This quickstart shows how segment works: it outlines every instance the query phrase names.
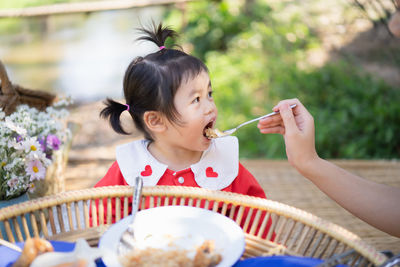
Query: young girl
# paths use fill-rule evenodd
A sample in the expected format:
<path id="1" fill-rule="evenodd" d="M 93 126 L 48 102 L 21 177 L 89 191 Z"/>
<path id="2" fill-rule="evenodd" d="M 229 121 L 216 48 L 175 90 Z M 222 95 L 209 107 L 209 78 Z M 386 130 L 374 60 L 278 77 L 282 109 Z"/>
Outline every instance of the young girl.
<path id="1" fill-rule="evenodd" d="M 266 198 L 264 191 L 250 172 L 239 163 L 238 141 L 236 137 L 227 137 L 209 140 L 205 135 L 205 129 L 215 127 L 218 112 L 212 94 L 212 89 L 207 67 L 199 59 L 179 50 L 166 48 L 164 44 L 167 38 L 177 36 L 175 32 L 161 24 L 152 31 L 143 29 L 144 36 L 138 39 L 151 41 L 156 44 L 158 48 L 155 52 L 144 57 L 138 57 L 132 61 L 126 71 L 123 86 L 126 105 L 107 98 L 106 106 L 101 112 L 101 116 L 109 120 L 113 129 L 120 134 L 127 134 L 121 125 L 120 116 L 122 112 L 129 112 L 137 129 L 144 134 L 145 139 L 131 142 L 117 147 L 116 152 L 116 160 L 107 173 L 94 187 L 116 185 L 133 185 L 133 179 L 138 176 L 142 177 L 144 186 L 168 185 L 199 187 L 243 194 L 257 197 Z"/>

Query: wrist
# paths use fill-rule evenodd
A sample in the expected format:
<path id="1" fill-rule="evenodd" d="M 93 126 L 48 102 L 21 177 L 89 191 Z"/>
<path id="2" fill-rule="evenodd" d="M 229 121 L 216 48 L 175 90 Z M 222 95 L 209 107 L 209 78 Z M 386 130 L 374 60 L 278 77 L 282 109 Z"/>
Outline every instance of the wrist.
<path id="1" fill-rule="evenodd" d="M 304 160 L 301 164 L 294 167 L 298 170 L 298 172 L 301 174 L 305 177 L 308 178 L 310 178 L 320 169 L 322 165 L 324 160 L 322 159 L 317 155 L 314 156 Z"/>

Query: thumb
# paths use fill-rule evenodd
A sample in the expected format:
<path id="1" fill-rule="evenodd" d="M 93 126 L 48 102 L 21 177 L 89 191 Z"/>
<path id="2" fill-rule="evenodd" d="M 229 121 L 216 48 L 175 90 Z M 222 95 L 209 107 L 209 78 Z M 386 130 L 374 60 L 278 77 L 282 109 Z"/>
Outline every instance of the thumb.
<path id="1" fill-rule="evenodd" d="M 287 133 L 292 133 L 299 130 L 298 129 L 292 111 L 292 110 L 288 104 L 284 104 L 279 110 L 285 127 Z"/>

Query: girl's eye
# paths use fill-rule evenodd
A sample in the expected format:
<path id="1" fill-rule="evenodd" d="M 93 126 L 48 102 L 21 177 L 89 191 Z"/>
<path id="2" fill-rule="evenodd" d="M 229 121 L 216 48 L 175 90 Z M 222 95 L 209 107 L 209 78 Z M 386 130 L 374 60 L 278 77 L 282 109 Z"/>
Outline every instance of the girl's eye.
<path id="1" fill-rule="evenodd" d="M 193 103 L 197 103 L 200 102 L 200 97 L 196 97 L 193 101 Z"/>
<path id="2" fill-rule="evenodd" d="M 208 93 L 208 97 L 212 98 L 213 96 L 213 91 L 209 91 Z"/>

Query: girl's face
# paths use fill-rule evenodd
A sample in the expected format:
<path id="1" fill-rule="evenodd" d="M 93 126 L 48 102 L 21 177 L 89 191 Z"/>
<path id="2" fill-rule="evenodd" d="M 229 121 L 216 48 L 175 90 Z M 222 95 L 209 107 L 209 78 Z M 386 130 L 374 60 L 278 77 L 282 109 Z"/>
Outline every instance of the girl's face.
<path id="1" fill-rule="evenodd" d="M 184 79 L 177 91 L 174 100 L 174 104 L 177 111 L 180 115 L 180 121 L 184 124 L 176 123 L 172 123 L 169 128 L 170 129 L 169 138 L 178 145 L 185 149 L 193 151 L 205 151 L 209 146 L 211 141 L 205 137 L 205 128 L 214 127 L 218 112 L 213 99 L 211 84 L 208 73 L 202 70 L 195 78 Z"/>

